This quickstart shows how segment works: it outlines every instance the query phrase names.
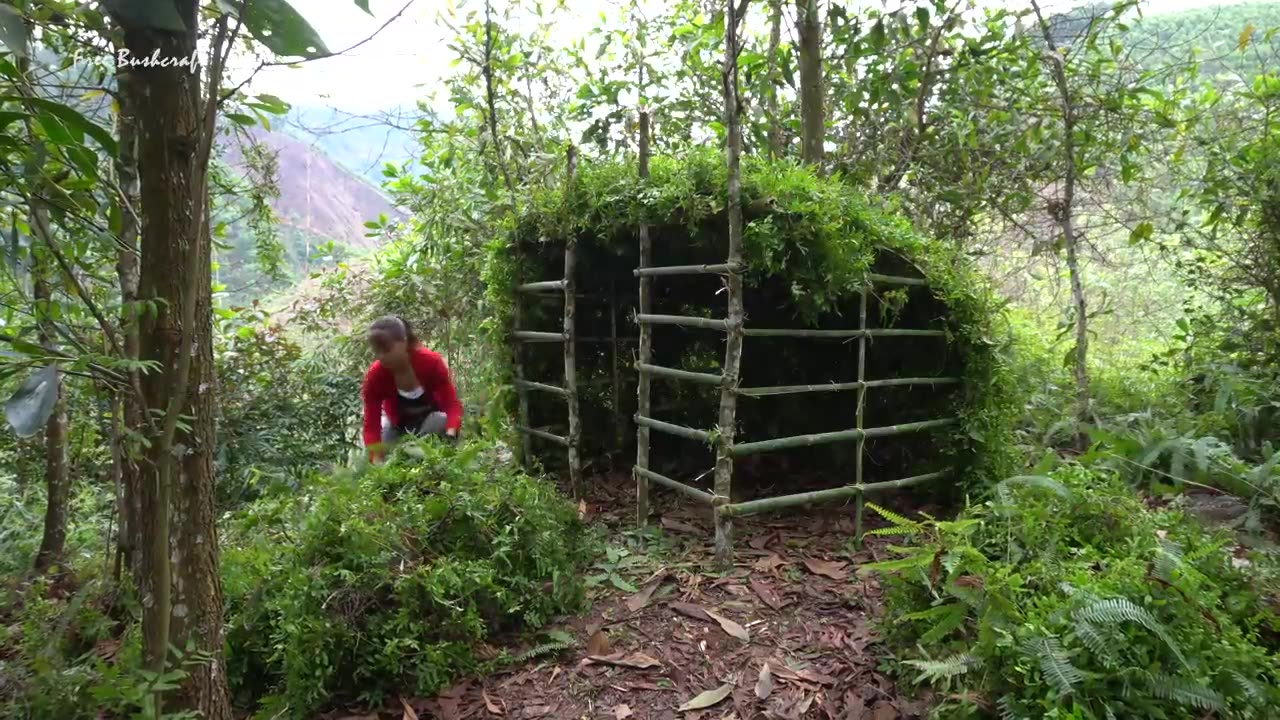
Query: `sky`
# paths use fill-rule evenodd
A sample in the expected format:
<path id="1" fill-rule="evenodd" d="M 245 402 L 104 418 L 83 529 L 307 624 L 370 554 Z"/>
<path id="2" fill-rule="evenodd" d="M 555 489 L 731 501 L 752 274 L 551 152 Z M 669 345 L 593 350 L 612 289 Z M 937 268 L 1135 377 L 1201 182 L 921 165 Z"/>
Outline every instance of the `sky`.
<path id="1" fill-rule="evenodd" d="M 328 106 L 352 113 L 371 112 L 395 106 L 409 106 L 426 95 L 449 70 L 455 55 L 446 46 L 453 33 L 436 23 L 437 18 L 454 6 L 483 8 L 482 0 L 370 0 L 371 16 L 357 8 L 353 0 L 290 0 L 296 9 L 309 20 L 331 51 L 342 50 L 375 34 L 378 28 L 404 10 L 369 42 L 338 57 L 308 62 L 295 69 L 281 67 L 263 70 L 249 86 L 255 92 L 274 94 L 293 104 Z M 564 18 L 562 32 L 570 38 L 577 28 L 588 29 L 602 9 L 607 12 L 620 6 L 620 0 L 566 0 L 570 14 Z M 1193 8 L 1238 3 L 1207 0 L 1143 0 L 1143 11 L 1149 15 Z M 1077 3 L 1071 0 L 1047 0 L 1041 5 L 1054 11 Z M 1027 0 L 980 0 L 985 4 L 1025 6 Z M 877 0 L 863 0 L 865 5 L 878 5 Z M 241 65 L 238 72 L 247 73 L 250 67 Z"/>

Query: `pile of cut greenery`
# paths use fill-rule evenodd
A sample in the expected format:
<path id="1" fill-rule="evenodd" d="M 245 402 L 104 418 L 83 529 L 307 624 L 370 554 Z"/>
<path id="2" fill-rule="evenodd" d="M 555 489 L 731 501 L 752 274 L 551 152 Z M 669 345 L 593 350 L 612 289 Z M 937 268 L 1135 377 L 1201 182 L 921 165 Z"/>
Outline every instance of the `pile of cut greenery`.
<path id="1" fill-rule="evenodd" d="M 1280 703 L 1280 616 L 1276 615 L 1274 565 L 1255 553 L 1246 557 L 1226 534 L 1209 532 L 1177 511 L 1148 509 L 1117 477 L 1071 465 L 1046 476 L 1017 477 L 998 485 L 990 501 L 967 509 L 955 521 L 913 521 L 877 507 L 873 509 L 895 524 L 878 532 L 912 537 L 909 548 L 896 548 L 903 557 L 866 566 L 865 571 L 882 573 L 888 602 L 887 637 L 898 653 L 905 678 L 940 690 L 939 717 L 1098 718 L 1268 717 Z"/>
<path id="2" fill-rule="evenodd" d="M 477 643 L 497 635 L 540 626 L 556 615 L 580 608 L 585 596 L 578 562 L 587 556 L 588 537 L 575 509 L 550 484 L 520 473 L 503 447 L 479 439 L 455 447 L 431 440 L 400 447 L 387 463 L 316 479 L 298 495 L 266 497 L 232 517 L 224 544 L 223 567 L 228 620 L 229 680 L 241 704 L 256 703 L 267 716 L 302 717 L 317 709 L 345 702 L 376 703 L 393 693 L 429 694 L 487 661 L 476 656 Z"/>

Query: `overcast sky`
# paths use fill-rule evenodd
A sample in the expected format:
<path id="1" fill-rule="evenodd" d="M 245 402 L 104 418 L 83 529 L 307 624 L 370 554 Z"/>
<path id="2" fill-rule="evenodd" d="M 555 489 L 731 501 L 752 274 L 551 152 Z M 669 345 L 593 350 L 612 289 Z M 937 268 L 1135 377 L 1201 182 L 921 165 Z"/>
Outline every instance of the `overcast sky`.
<path id="1" fill-rule="evenodd" d="M 312 23 L 332 52 L 348 47 L 368 37 L 409 3 L 407 10 L 372 40 L 342 56 L 306 63 L 297 69 L 275 68 L 263 71 L 250 87 L 255 91 L 274 94 L 293 104 L 325 105 L 351 112 L 371 111 L 411 103 L 427 95 L 437 80 L 448 73 L 454 56 L 447 46 L 451 33 L 435 21 L 457 3 L 445 0 L 371 0 L 372 17 L 359 10 L 352 0 L 291 0 L 293 5 Z M 566 38 L 591 28 L 600 11 L 615 11 L 622 4 L 616 0 L 566 0 L 571 14 L 564 15 L 558 30 Z M 1239 0 L 1216 2 L 1209 0 L 1143 0 L 1144 13 L 1153 14 L 1207 6 L 1238 4 Z M 1042 5 L 1055 10 L 1077 4 L 1071 0 L 1049 0 Z M 987 4 L 1026 5 L 1025 0 L 979 0 Z M 483 7 L 480 0 L 471 0 L 463 7 Z M 876 0 L 863 0 L 868 7 L 881 4 Z"/>

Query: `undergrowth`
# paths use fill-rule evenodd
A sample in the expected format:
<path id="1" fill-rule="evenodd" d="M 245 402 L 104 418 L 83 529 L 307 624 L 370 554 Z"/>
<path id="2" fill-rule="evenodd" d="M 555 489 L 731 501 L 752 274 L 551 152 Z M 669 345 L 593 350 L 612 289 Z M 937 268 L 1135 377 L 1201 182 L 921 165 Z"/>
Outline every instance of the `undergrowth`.
<path id="1" fill-rule="evenodd" d="M 262 717 L 301 717 L 314 710 L 347 701 L 374 705 L 392 693 L 429 694 L 485 662 L 475 652 L 478 642 L 498 635 L 544 625 L 555 616 L 579 608 L 585 596 L 579 566 L 589 540 L 574 508 L 546 482 L 521 474 L 497 445 L 475 441 L 456 447 L 429 441 L 403 447 L 387 464 L 314 479 L 299 495 L 265 498 L 239 512 L 228 523 L 223 559 L 228 628 L 229 678 L 241 704 L 257 698 Z"/>
<path id="2" fill-rule="evenodd" d="M 1116 475 L 1069 465 L 1048 476 L 1017 477 L 998 485 L 988 502 L 969 507 L 953 521 L 911 520 L 872 506 L 893 524 L 877 533 L 910 537 L 911 546 L 894 548 L 900 556 L 864 568 L 882 574 L 889 609 L 885 632 L 900 661 L 896 667 L 906 681 L 940 689 L 937 717 L 1068 718 L 1170 718 L 1199 717 L 1266 718 L 1280 703 L 1280 640 L 1271 567 L 1257 553 L 1245 557 L 1224 533 L 1209 533 L 1177 511 L 1148 509 Z"/>

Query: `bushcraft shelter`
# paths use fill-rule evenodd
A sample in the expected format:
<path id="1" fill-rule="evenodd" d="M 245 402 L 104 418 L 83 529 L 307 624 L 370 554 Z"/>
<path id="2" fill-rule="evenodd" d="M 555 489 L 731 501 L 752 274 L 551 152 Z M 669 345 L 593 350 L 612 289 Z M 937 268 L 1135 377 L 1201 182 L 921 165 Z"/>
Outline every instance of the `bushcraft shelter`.
<path id="1" fill-rule="evenodd" d="M 936 493 L 985 473 L 984 465 L 1008 456 L 1006 396 L 992 324 L 999 311 L 986 285 L 960 255 L 916 234 L 905 220 L 876 207 L 839 180 L 823 179 L 792 163 L 744 158 L 742 168 L 743 266 L 729 266 L 724 155 L 710 150 L 676 158 L 654 158 L 644 178 L 634 162 L 575 163 L 571 152 L 565 174 L 536 194 L 491 268 L 490 287 L 508 317 L 524 455 L 580 481 L 581 467 L 630 467 L 636 476 L 642 522 L 652 484 L 714 506 L 720 518 L 839 498 L 861 503 L 866 491 L 917 486 L 916 492 Z M 723 392 L 736 395 L 733 492 L 722 498 L 711 489 Z M 723 381 L 730 272 L 743 276 L 744 335 L 738 383 Z"/>

